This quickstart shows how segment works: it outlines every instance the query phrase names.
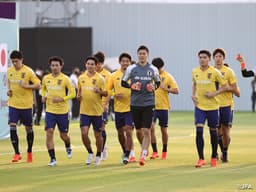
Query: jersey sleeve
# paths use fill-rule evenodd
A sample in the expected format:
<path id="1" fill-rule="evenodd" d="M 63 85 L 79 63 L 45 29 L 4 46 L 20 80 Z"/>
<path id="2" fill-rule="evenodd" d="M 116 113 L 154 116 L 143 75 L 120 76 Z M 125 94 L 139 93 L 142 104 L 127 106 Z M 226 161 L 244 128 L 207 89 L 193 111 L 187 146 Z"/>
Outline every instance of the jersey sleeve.
<path id="1" fill-rule="evenodd" d="M 126 70 L 122 78 L 122 82 L 123 81 L 127 82 L 130 78 L 131 72 L 133 68 L 132 66 L 129 66 Z"/>
<path id="2" fill-rule="evenodd" d="M 68 78 L 66 78 L 66 87 L 68 91 L 68 93 L 64 98 L 63 96 L 64 101 L 69 100 L 75 97 L 76 95 L 75 88 L 72 84 L 70 79 Z"/>
<path id="3" fill-rule="evenodd" d="M 160 76 L 157 68 L 155 67 L 153 67 L 154 74 L 153 78 L 155 82 L 160 82 L 161 80 L 160 81 Z"/>
<path id="4" fill-rule="evenodd" d="M 167 86 L 173 88 L 178 88 L 178 85 L 176 81 L 172 75 L 168 74 L 167 78 L 168 76 L 168 81 Z"/>
<path id="5" fill-rule="evenodd" d="M 230 68 L 229 75 L 229 84 L 232 84 L 237 83 L 237 79 L 235 74 L 233 70 L 231 69 Z"/>
<path id="6" fill-rule="evenodd" d="M 111 75 L 108 80 L 107 85 L 107 90 L 109 94 L 110 95 L 111 95 L 114 87 L 114 79 L 113 75 Z"/>
<path id="7" fill-rule="evenodd" d="M 29 80 L 34 84 L 40 84 L 41 82 L 39 79 L 31 69 L 30 71 L 30 79 Z"/>
<path id="8" fill-rule="evenodd" d="M 46 79 L 45 76 L 42 81 L 42 85 L 40 90 L 40 94 L 41 96 L 45 97 L 47 92 L 45 83 Z"/>

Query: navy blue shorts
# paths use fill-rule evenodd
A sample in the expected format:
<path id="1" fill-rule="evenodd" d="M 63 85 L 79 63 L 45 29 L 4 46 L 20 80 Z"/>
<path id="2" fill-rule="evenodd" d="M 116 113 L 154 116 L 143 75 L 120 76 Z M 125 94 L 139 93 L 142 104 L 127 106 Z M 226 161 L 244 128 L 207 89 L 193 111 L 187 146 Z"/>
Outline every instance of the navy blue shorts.
<path id="1" fill-rule="evenodd" d="M 19 109 L 11 107 L 9 107 L 9 123 L 13 123 L 17 124 L 19 120 L 20 120 L 23 125 L 26 126 L 32 126 L 32 115 L 33 117 L 32 113 L 32 109 Z"/>
<path id="2" fill-rule="evenodd" d="M 103 112 L 102 119 L 105 124 L 108 122 L 108 112 Z"/>
<path id="3" fill-rule="evenodd" d="M 84 127 L 85 126 L 90 127 L 91 123 L 92 124 L 94 131 L 101 131 L 99 130 L 103 127 L 102 126 L 103 121 L 102 116 L 90 116 L 82 114 L 80 114 L 80 128 Z"/>
<path id="4" fill-rule="evenodd" d="M 156 110 L 155 109 L 154 114 L 153 122 L 156 123 L 157 119 L 159 120 L 159 126 L 162 127 L 168 127 L 168 110 Z"/>
<path id="5" fill-rule="evenodd" d="M 232 124 L 232 117 L 233 119 L 232 115 L 233 117 L 232 111 L 230 106 L 226 106 L 228 107 L 220 107 L 219 110 L 219 126 L 221 125 L 230 126 L 228 125 Z"/>
<path id="6" fill-rule="evenodd" d="M 125 126 L 133 126 L 133 124 L 132 113 L 130 112 L 115 112 L 115 124 L 117 129 L 119 129 Z"/>
<path id="7" fill-rule="evenodd" d="M 195 125 L 198 126 L 202 126 L 206 123 L 205 122 L 207 118 L 208 127 L 211 128 L 217 128 L 217 127 L 219 120 L 219 110 L 210 110 L 208 111 L 202 110 L 196 107 L 195 110 Z"/>
<path id="8" fill-rule="evenodd" d="M 64 114 L 55 114 L 47 112 L 46 111 L 45 118 L 45 130 L 52 128 L 54 129 L 56 125 L 57 125 L 60 132 L 62 132 L 67 133 L 69 129 L 69 117 L 68 113 Z"/>

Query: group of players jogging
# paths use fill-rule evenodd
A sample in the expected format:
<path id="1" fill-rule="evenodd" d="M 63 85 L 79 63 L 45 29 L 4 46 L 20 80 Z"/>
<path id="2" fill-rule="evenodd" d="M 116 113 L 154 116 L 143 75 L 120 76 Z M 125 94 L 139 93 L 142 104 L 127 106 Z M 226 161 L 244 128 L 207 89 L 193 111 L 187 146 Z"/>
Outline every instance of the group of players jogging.
<path id="1" fill-rule="evenodd" d="M 23 64 L 23 54 L 19 51 L 14 51 L 9 55 L 13 65 L 8 68 L 7 74 L 8 78 L 8 96 L 10 137 L 14 152 L 12 162 L 18 162 L 22 159 L 19 148 L 19 138 L 17 132 L 17 125 L 19 121 L 25 126 L 27 137 L 27 163 L 33 162 L 32 151 L 34 136 L 32 121 L 33 89 L 40 89 L 42 100 L 45 104 L 45 122 L 46 144 L 50 160 L 47 166 L 56 166 L 57 162 L 54 147 L 54 132 L 56 124 L 60 133 L 60 137 L 64 142 L 68 159 L 73 157 L 69 133 L 69 100 L 76 97 L 80 102 L 80 126 L 82 142 L 89 154 L 85 162 L 88 166 L 93 162 L 97 165 L 107 158 L 107 150 L 106 143 L 107 135 L 105 130 L 106 126 L 110 99 L 114 97 L 115 124 L 119 143 L 122 149 L 122 163 L 126 164 L 136 161 L 134 149 L 133 134 L 134 127 L 141 147 L 140 156 L 138 162 L 142 167 L 149 153 L 149 145 L 151 144 L 153 152 L 149 159 L 159 158 L 155 128 L 157 120 L 161 129 L 162 139 L 162 149 L 161 160 L 167 160 L 168 133 L 167 132 L 170 103 L 169 94 L 179 94 L 179 88 L 173 76 L 164 69 L 165 64 L 162 58 L 154 58 L 150 64 L 149 60 L 149 49 L 143 45 L 137 49 L 138 62 L 133 63 L 129 53 L 121 53 L 119 57 L 120 68 L 111 74 L 103 66 L 105 57 L 103 52 L 98 52 L 94 55 L 86 58 L 85 63 L 85 72 L 78 77 L 77 92 L 68 77 L 61 71 L 65 61 L 60 57 L 54 56 L 49 58 L 49 65 L 51 73 L 43 77 L 42 82 L 38 79 L 32 69 Z M 195 106 L 196 146 L 199 158 L 195 166 L 199 168 L 205 165 L 203 129 L 206 119 L 209 128 L 211 144 L 212 145 L 211 166 L 216 168 L 218 157 L 224 162 L 228 162 L 228 150 L 230 142 L 230 129 L 232 125 L 234 105 L 233 95 L 239 97 L 240 93 L 235 74 L 225 62 L 226 53 L 224 49 L 218 48 L 211 53 L 207 50 L 198 51 L 199 66 L 192 71 L 192 100 Z M 241 65 L 242 73 L 244 77 L 254 76 L 254 72 L 246 69 L 244 57 L 239 54 L 237 58 Z M 93 152 L 89 135 L 89 129 L 92 124 L 96 143 L 96 153 Z M 214 66 L 210 66 L 211 56 L 214 61 Z M 222 152 L 217 153 L 218 144 Z"/>

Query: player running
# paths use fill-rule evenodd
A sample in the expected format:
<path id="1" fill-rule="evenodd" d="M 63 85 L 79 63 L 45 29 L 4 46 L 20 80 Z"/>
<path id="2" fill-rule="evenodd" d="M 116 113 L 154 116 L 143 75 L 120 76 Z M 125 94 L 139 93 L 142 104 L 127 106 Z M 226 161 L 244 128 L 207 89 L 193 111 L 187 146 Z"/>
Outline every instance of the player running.
<path id="1" fill-rule="evenodd" d="M 218 48 L 213 51 L 213 57 L 215 64 L 215 68 L 217 68 L 221 73 L 226 81 L 228 85 L 228 90 L 220 94 L 216 97 L 218 99 L 219 103 L 219 120 L 218 129 L 219 143 L 221 150 L 222 153 L 221 158 L 223 163 L 229 162 L 228 161 L 228 148 L 231 140 L 230 135 L 230 128 L 232 124 L 233 114 L 232 106 L 233 104 L 233 94 L 237 95 L 235 96 L 240 96 L 240 92 L 238 87 L 237 84 L 237 80 L 236 76 L 234 72 L 231 68 L 224 65 L 224 61 L 226 57 L 226 54 L 224 50 L 220 48 Z"/>
<path id="2" fill-rule="evenodd" d="M 127 89 L 121 86 L 121 80 L 125 71 L 130 64 L 131 66 L 131 56 L 127 53 L 122 53 L 119 57 L 119 62 L 121 66 L 121 68 L 113 73 L 111 75 L 108 81 L 108 92 L 110 93 L 114 91 L 114 105 L 115 119 L 115 123 L 118 134 L 118 139 L 121 146 L 123 150 L 123 156 L 122 160 L 123 164 L 128 164 L 126 163 L 136 161 L 135 157 L 133 155 L 129 160 L 130 153 L 133 147 L 133 127 L 132 129 L 133 124 L 132 115 L 130 111 L 130 97 L 131 93 L 130 89 Z M 110 100 L 110 96 L 108 96 L 108 101 Z"/>
<path id="3" fill-rule="evenodd" d="M 32 150 L 34 138 L 34 134 L 32 126 L 32 121 L 33 93 L 33 89 L 40 89 L 40 80 L 36 76 L 32 69 L 27 66 L 23 63 L 23 54 L 19 51 L 13 50 L 10 55 L 10 58 L 13 65 L 7 69 L 8 85 L 8 89 L 7 93 L 8 97 L 9 115 L 10 137 L 15 154 L 12 159 L 12 162 L 17 162 L 22 159 L 19 149 L 19 138 L 17 134 L 17 124 L 19 120 L 24 124 L 26 130 L 27 148 L 27 162 L 32 164 Z"/>
<path id="4" fill-rule="evenodd" d="M 164 69 L 164 61 L 160 58 L 155 58 L 152 60 L 152 64 L 158 69 L 160 76 L 161 82 L 160 86 L 155 92 L 155 108 L 153 122 L 151 130 L 151 143 L 153 151 L 152 156 L 151 154 L 150 159 L 154 159 L 159 157 L 157 147 L 157 142 L 155 132 L 155 125 L 157 118 L 159 121 L 159 126 L 161 127 L 162 139 L 163 148 L 162 149 L 162 160 L 165 160 L 167 157 L 168 134 L 167 132 L 168 124 L 168 119 L 170 107 L 169 93 L 175 94 L 179 94 L 179 89 L 177 84 L 173 76 L 166 71 Z"/>
<path id="5" fill-rule="evenodd" d="M 211 54 L 208 50 L 200 50 L 198 54 L 199 62 L 200 66 L 193 69 L 192 74 L 192 99 L 194 103 L 195 107 L 195 111 L 194 112 L 195 116 L 196 134 L 196 142 L 197 150 L 199 158 L 195 166 L 198 168 L 203 166 L 207 163 L 204 158 L 204 148 L 203 127 L 207 118 L 208 126 L 210 129 L 210 137 L 212 149 L 211 162 L 212 167 L 217 167 L 217 158 L 216 160 L 218 143 L 217 126 L 219 117 L 218 116 L 218 112 L 219 106 L 218 101 L 216 97 L 219 94 L 227 90 L 227 85 L 223 77 L 219 71 L 213 67 L 209 65 Z M 219 88 L 218 90 L 215 83 L 219 83 Z"/>
<path id="6" fill-rule="evenodd" d="M 107 93 L 104 78 L 100 74 L 96 72 L 96 67 L 98 60 L 94 57 L 88 57 L 85 62 L 86 70 L 83 74 L 79 76 L 78 83 L 78 94 L 77 96 L 80 101 L 80 122 L 81 134 L 83 143 L 87 150 L 89 155 L 86 161 L 87 165 L 91 164 L 94 157 L 89 136 L 88 137 L 89 132 L 89 128 L 91 124 L 92 124 L 96 141 L 97 152 L 96 154 L 95 165 L 99 165 L 101 161 L 101 155 L 103 142 L 102 139 L 102 122 L 103 124 L 102 115 L 103 111 L 102 100 L 102 96 L 107 96 Z"/>
<path id="7" fill-rule="evenodd" d="M 138 59 L 138 63 L 132 65 L 127 68 L 121 82 L 122 86 L 127 88 L 131 88 L 131 110 L 136 130 L 140 130 L 141 129 L 143 133 L 143 139 L 141 147 L 142 149 L 141 156 L 139 162 L 142 167 L 145 163 L 145 160 L 148 153 L 148 149 L 151 139 L 150 140 L 151 135 L 150 130 L 152 123 L 153 115 L 155 104 L 155 96 L 154 92 L 160 85 L 160 79 L 158 69 L 151 64 L 148 63 L 149 49 L 145 46 L 141 46 L 137 49 Z M 131 80 L 131 84 L 128 83 L 128 80 Z"/>
<path id="8" fill-rule="evenodd" d="M 107 135 L 105 128 L 108 121 L 108 111 L 109 105 L 107 101 L 105 100 L 107 99 L 106 97 L 102 97 L 102 103 L 104 111 L 103 112 L 103 116 L 102 133 L 103 144 L 102 151 L 102 160 L 106 160 L 108 156 L 108 150 L 106 145 Z M 109 78 L 111 74 L 108 70 L 104 69 L 103 66 L 105 60 L 105 56 L 103 52 L 99 51 L 94 56 L 98 61 L 97 65 L 96 66 L 96 71 L 104 77 L 106 84 L 105 84 L 107 87 L 107 83 Z"/>
<path id="9" fill-rule="evenodd" d="M 61 72 L 64 62 L 62 58 L 57 56 L 49 57 L 49 62 L 51 73 L 45 76 L 42 81 L 42 87 L 41 91 L 42 99 L 43 103 L 46 103 L 45 125 L 46 137 L 46 144 L 48 152 L 50 159 L 48 166 L 56 166 L 57 163 L 54 146 L 54 134 L 55 126 L 57 125 L 60 133 L 60 137 L 64 142 L 66 150 L 67 156 L 68 158 L 72 158 L 72 151 L 71 147 L 70 138 L 68 134 L 69 128 L 69 116 L 68 112 L 69 110 L 68 101 L 75 97 L 75 88 L 72 84 L 68 76 L 67 76 Z"/>

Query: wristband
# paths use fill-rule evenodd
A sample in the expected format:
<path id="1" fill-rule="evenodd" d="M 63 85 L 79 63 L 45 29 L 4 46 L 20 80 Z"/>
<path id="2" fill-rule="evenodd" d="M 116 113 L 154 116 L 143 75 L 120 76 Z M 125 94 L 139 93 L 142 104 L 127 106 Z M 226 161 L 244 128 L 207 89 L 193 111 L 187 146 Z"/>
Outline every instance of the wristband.
<path id="1" fill-rule="evenodd" d="M 242 70 L 246 69 L 246 64 L 243 62 L 241 63 L 240 64 Z"/>

